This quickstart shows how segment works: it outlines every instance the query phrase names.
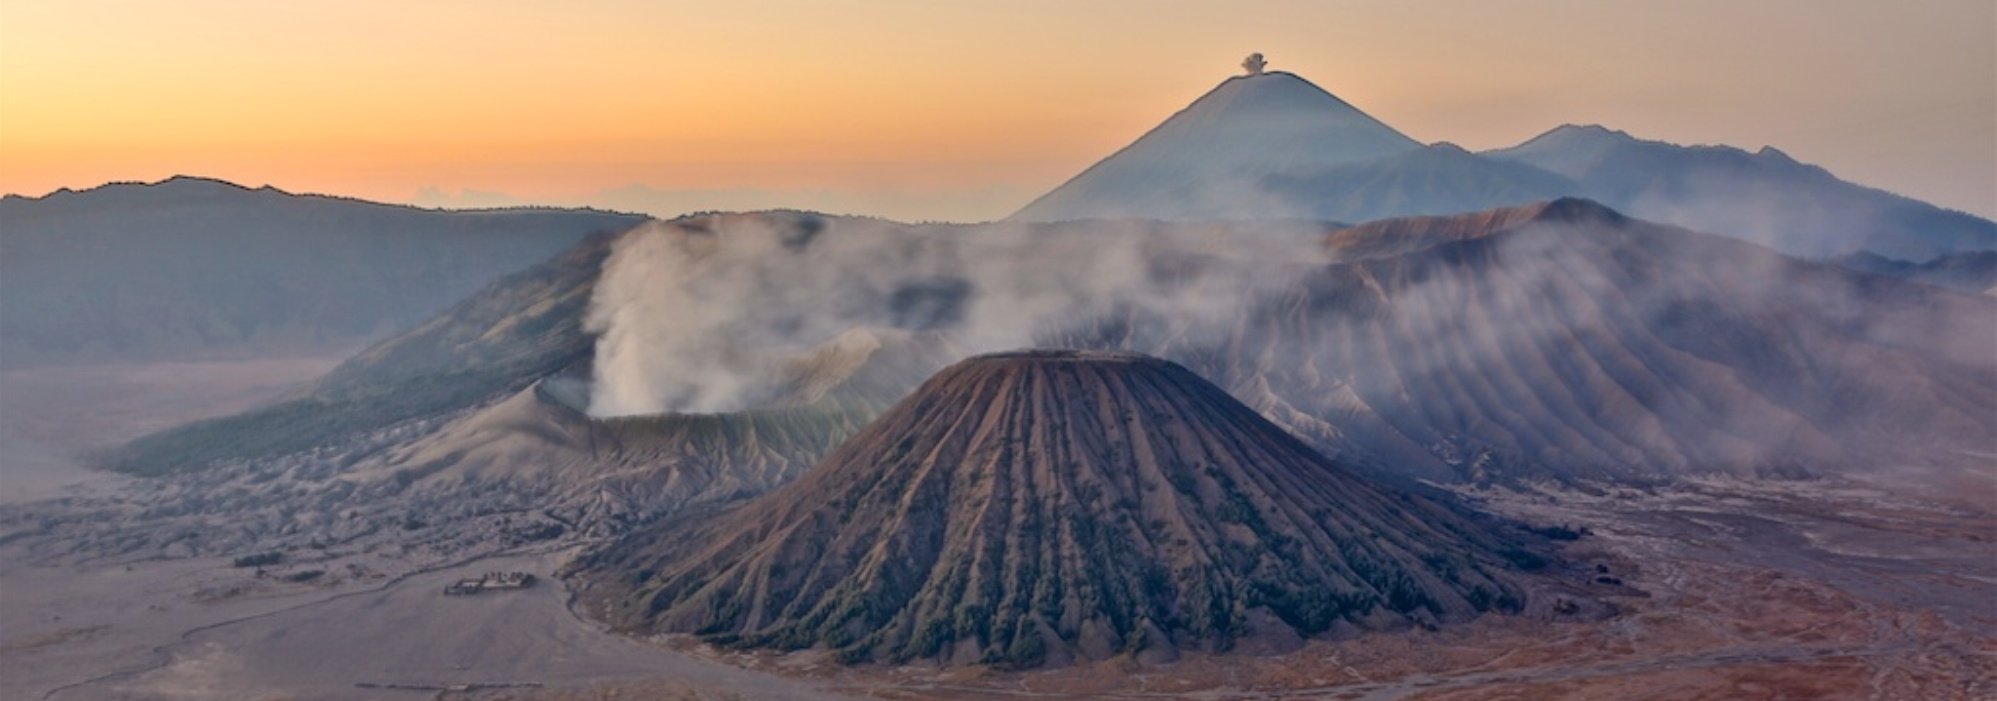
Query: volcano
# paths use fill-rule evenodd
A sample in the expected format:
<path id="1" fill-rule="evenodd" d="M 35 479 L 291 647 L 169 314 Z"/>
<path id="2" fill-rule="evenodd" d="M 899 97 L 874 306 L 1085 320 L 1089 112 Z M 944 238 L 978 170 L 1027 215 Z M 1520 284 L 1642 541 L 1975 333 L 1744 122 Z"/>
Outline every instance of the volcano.
<path id="1" fill-rule="evenodd" d="M 1139 219 L 1168 221 L 1279 220 L 1360 223 L 1395 217 L 1454 215 L 1570 197 L 1594 200 L 1638 218 L 1738 238 L 1810 260 L 1862 252 L 1918 263 L 1955 253 L 1997 250 L 1997 222 L 1840 179 L 1824 168 L 1801 162 L 1770 146 L 1753 151 L 1723 145 L 1691 146 L 1642 139 L 1598 126 L 1562 126 L 1513 147 L 1473 153 L 1446 142 L 1423 145 L 1296 74 L 1273 72 L 1230 78 L 1135 141 L 1033 201 L 1009 218 L 1021 222 Z"/>
<path id="2" fill-rule="evenodd" d="M 847 661 L 928 659 L 943 662 L 1028 666 L 1123 655 L 1168 659 L 1180 650 L 1293 643 L 1302 637 L 1460 621 L 1487 611 L 1520 611 L 1528 596 L 1518 568 L 1544 562 L 1513 533 L 1429 498 L 1377 485 L 1323 457 L 1182 366 L 1147 356 L 1097 351 L 1024 351 L 974 357 L 945 369 L 829 455 L 798 481 L 718 517 L 662 522 L 582 561 L 578 570 L 598 613 L 628 632 L 687 632 L 721 644 L 788 649 L 824 646 Z"/>
<path id="3" fill-rule="evenodd" d="M 1015 221 L 1052 221 L 1095 218 L 1236 219 L 1282 216 L 1289 206 L 1259 185 L 1268 176 L 1316 174 L 1342 165 L 1420 150 L 1421 144 L 1301 77 L 1282 71 L 1230 78 L 1134 142 L 1013 214 Z"/>

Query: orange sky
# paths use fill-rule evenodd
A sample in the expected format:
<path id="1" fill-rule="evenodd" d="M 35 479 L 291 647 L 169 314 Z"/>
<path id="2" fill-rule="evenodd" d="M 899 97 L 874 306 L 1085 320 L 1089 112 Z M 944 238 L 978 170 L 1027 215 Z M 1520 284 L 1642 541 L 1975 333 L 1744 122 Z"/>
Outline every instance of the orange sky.
<path id="1" fill-rule="evenodd" d="M 33 195 L 116 180 L 153 180 L 180 173 L 397 202 L 597 204 L 669 214 L 682 209 L 797 206 L 907 218 L 980 219 L 1002 216 L 1135 137 L 1233 72 L 1242 54 L 1257 50 L 1422 141 L 1450 140 L 1474 149 L 1509 145 L 1563 122 L 1599 122 L 1646 137 L 1690 143 L 1772 144 L 1848 178 L 1987 216 L 1997 215 L 1997 11 L 1990 2 L 1848 3 L 1817 1 L 1618 3 L 1570 1 L 1320 2 L 1195 3 L 1139 0 L 946 2 L 421 2 L 0 2 L 0 191 Z"/>

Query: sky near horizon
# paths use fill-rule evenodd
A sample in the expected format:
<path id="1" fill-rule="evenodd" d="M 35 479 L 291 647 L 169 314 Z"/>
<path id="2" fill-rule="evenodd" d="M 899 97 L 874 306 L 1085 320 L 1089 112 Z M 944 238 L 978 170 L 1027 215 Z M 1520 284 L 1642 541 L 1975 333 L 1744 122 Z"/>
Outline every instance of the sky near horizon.
<path id="1" fill-rule="evenodd" d="M 1997 3 L 1981 0 L 1900 3 L 1776 0 L 1633 3 L 1568 0 L 1365 2 L 1194 3 L 1163 0 L 920 2 L 761 0 L 733 2 L 542 1 L 330 2 L 0 0 L 0 192 L 29 195 L 186 173 L 285 189 L 436 206 L 590 205 L 667 215 L 687 210 L 792 207 L 910 219 L 980 220 L 1002 217 L 1140 135 L 1238 70 L 1241 57 L 1256 50 L 1422 142 L 1450 141 L 1475 150 L 1512 145 L 1562 123 L 1598 123 L 1662 141 L 1776 147 L 1846 178 L 1988 217 L 1997 216 Z"/>

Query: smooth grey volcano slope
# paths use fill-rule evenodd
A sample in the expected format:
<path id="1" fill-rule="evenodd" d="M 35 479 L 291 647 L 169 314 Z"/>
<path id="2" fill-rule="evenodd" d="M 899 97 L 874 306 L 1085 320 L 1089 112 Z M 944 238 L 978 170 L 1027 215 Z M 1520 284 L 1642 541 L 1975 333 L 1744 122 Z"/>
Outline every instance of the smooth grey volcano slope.
<path id="1" fill-rule="evenodd" d="M 524 209 L 448 212 L 242 187 L 219 181 L 182 177 L 151 184 L 113 184 L 81 192 L 61 191 L 41 198 L 0 197 L 0 358 L 9 366 L 36 363 L 343 350 L 414 325 L 506 274 L 526 268 L 577 244 L 589 232 L 625 230 L 641 217 L 585 210 Z"/>
<path id="2" fill-rule="evenodd" d="M 717 642 L 794 649 L 825 644 L 849 661 L 927 659 L 1021 665 L 1103 658 L 1124 652 L 1165 657 L 1180 649 L 1225 649 L 1239 642 L 1294 641 L 1300 635 L 1444 622 L 1524 606 L 1525 590 L 1510 570 L 1542 561 L 1493 526 L 1423 498 L 1387 490 L 1324 458 L 1181 366 L 1144 356 L 1070 351 L 1028 351 L 975 357 L 946 369 L 849 440 L 798 481 L 725 515 L 647 528 L 586 559 L 580 571 L 600 612 L 625 631 L 695 633 Z"/>
<path id="3" fill-rule="evenodd" d="M 1575 181 L 1527 164 L 1481 157 L 1453 144 L 1441 143 L 1406 153 L 1333 167 L 1309 173 L 1269 175 L 1261 180 L 1258 187 L 1283 201 L 1278 211 L 1322 221 L 1363 222 L 1392 217 L 1462 213 L 1554 199 L 1584 190 Z"/>
<path id="4" fill-rule="evenodd" d="M 1181 219 L 1285 218 L 1293 215 L 1259 186 L 1262 179 L 1274 175 L 1304 175 L 1346 164 L 1417 150 L 1421 145 L 1304 79 L 1284 71 L 1230 78 L 1145 135 L 1012 215 L 1015 221 L 1048 221 L 1120 218 Z"/>

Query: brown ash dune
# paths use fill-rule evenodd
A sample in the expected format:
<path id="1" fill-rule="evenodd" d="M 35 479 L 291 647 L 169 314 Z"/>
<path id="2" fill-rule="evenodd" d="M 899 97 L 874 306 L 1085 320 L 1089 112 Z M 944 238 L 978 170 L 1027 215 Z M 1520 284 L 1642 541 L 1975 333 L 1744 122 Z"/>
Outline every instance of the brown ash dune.
<path id="1" fill-rule="evenodd" d="M 1167 659 L 1182 649 L 1284 646 L 1309 636 L 1437 624 L 1526 607 L 1527 589 L 1516 569 L 1544 563 L 1511 530 L 1422 497 L 1382 487 L 1326 459 L 1180 365 L 1134 354 L 1030 350 L 976 357 L 946 369 L 845 443 L 799 480 L 722 516 L 659 523 L 583 560 L 578 570 L 599 613 L 625 631 L 693 633 L 723 644 L 794 649 L 824 646 L 848 661 L 927 659 L 946 662 L 1033 665 L 1130 654 Z"/>

